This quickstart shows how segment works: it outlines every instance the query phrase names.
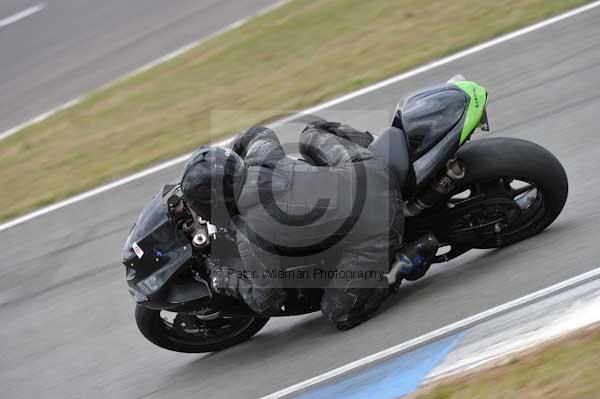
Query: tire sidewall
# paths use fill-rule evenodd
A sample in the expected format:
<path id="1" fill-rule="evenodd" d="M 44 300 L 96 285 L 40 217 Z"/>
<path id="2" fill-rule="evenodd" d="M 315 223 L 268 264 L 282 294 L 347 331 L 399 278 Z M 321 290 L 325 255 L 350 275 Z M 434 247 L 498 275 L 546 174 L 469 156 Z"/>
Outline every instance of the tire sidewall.
<path id="1" fill-rule="evenodd" d="M 146 339 L 158 346 L 173 351 L 187 353 L 203 353 L 219 351 L 238 344 L 249 339 L 257 333 L 265 326 L 269 319 L 267 318 L 256 318 L 244 329 L 234 336 L 220 342 L 203 345 L 193 344 L 187 344 L 180 342 L 171 340 L 163 327 L 159 310 L 149 309 L 138 304 L 135 309 L 135 319 L 139 330 Z"/>

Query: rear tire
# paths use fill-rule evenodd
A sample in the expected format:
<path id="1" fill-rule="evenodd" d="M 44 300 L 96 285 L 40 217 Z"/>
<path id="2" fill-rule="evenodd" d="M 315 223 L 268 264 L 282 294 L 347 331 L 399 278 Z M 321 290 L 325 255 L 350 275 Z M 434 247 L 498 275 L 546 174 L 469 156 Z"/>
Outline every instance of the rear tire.
<path id="1" fill-rule="evenodd" d="M 267 318 L 251 318 L 243 319 L 248 321 L 237 331 L 235 331 L 221 341 L 206 343 L 202 341 L 201 337 L 190 334 L 189 339 L 176 334 L 173 328 L 169 328 L 162 318 L 159 310 L 149 309 L 137 304 L 135 311 L 135 317 L 138 328 L 144 337 L 159 347 L 173 351 L 187 353 L 202 353 L 219 351 L 238 344 L 247 340 L 253 336 L 265 326 L 269 319 Z M 239 321 L 242 319 L 231 319 Z"/>
<path id="2" fill-rule="evenodd" d="M 525 230 L 506 235 L 499 246 L 493 238 L 478 244 L 475 248 L 486 249 L 509 245 L 535 235 L 547 228 L 560 214 L 565 204 L 568 194 L 568 179 L 564 169 L 556 157 L 544 148 L 534 143 L 524 140 L 512 138 L 490 138 L 470 142 L 464 146 L 457 152 L 457 156 L 463 161 L 466 168 L 466 175 L 460 182 L 457 192 L 478 182 L 498 178 L 510 177 L 532 183 L 542 193 L 543 205 L 542 214 Z"/>

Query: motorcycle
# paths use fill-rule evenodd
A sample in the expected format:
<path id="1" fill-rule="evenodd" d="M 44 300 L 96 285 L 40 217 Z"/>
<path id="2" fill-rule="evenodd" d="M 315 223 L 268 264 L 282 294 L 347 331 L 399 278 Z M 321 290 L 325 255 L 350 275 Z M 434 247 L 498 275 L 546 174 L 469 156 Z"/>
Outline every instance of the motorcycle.
<path id="1" fill-rule="evenodd" d="M 489 130 L 487 115 L 488 92 L 477 83 L 465 80 L 459 75 L 444 84 L 418 91 L 402 101 L 396 109 L 391 127 L 378 136 L 368 148 L 385 158 L 400 180 L 405 207 L 405 243 L 432 233 L 440 244 L 434 263 L 446 262 L 472 249 L 500 248 L 536 235 L 546 228 L 558 217 L 567 199 L 568 183 L 565 171 L 555 156 L 538 144 L 515 138 L 486 138 L 468 141 L 476 129 Z M 218 252 L 221 262 L 240 263 L 232 232 L 196 217 L 185 206 L 179 185 L 166 185 L 146 206 L 129 234 L 124 248 L 123 259 L 129 291 L 136 301 L 135 319 L 140 332 L 152 343 L 173 351 L 195 353 L 219 351 L 249 339 L 265 326 L 269 319 L 255 314 L 240 300 L 213 292 L 208 281 L 206 262 Z M 322 290 L 317 288 L 288 288 L 288 298 L 280 316 L 305 314 L 319 310 Z M 313 268 L 336 260 L 318 255 L 308 265 L 289 264 L 286 268 Z M 392 287 L 398 287 L 394 272 L 400 264 L 396 261 L 391 264 L 388 279 Z"/>

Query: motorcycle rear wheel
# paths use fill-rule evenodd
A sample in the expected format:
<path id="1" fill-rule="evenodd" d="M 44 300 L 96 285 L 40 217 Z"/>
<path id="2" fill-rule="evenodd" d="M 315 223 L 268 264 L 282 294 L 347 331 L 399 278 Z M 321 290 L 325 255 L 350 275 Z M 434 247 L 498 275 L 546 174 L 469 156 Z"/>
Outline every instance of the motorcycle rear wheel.
<path id="1" fill-rule="evenodd" d="M 203 320 L 191 315 L 174 314 L 174 317 L 165 316 L 164 311 L 150 309 L 137 304 L 135 311 L 135 317 L 138 328 L 145 338 L 159 347 L 173 351 L 187 353 L 203 353 L 219 351 L 248 340 L 264 327 L 269 319 L 265 318 L 233 318 L 219 317 L 212 320 Z"/>
<path id="2" fill-rule="evenodd" d="M 523 240 L 539 233 L 552 224 L 562 211 L 568 195 L 568 179 L 565 171 L 558 159 L 546 149 L 534 143 L 519 139 L 502 137 L 476 140 L 467 144 L 458 151 L 457 155 L 463 162 L 466 168 L 466 174 L 452 194 L 449 204 L 463 193 L 467 192 L 467 197 L 457 201 L 483 194 L 489 198 L 494 198 L 494 193 L 500 201 L 512 201 L 518 205 L 517 212 L 518 216 L 510 223 L 498 225 L 499 231 L 495 234 L 485 236 L 469 247 L 483 249 L 503 247 Z M 516 181 L 517 187 L 513 186 Z"/>

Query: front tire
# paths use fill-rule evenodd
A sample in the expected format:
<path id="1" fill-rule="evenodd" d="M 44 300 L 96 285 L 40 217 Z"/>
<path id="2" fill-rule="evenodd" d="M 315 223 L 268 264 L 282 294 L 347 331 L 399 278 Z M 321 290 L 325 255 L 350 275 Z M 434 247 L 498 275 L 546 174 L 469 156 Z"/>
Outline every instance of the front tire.
<path id="1" fill-rule="evenodd" d="M 204 321 L 196 319 L 192 316 L 186 315 L 178 315 L 170 322 L 160 313 L 164 311 L 150 309 L 136 304 L 135 317 L 138 328 L 144 337 L 159 347 L 173 351 L 187 353 L 202 353 L 219 351 L 248 340 L 264 327 L 269 319 L 265 318 L 228 318 L 220 317 L 214 320 Z"/>

